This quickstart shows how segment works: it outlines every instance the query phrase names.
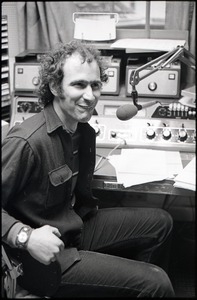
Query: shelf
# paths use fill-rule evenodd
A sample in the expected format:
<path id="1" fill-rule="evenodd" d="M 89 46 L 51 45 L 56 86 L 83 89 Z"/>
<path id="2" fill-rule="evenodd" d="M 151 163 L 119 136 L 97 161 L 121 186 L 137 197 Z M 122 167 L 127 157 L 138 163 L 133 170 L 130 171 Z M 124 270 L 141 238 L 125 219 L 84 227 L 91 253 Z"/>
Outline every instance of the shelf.
<path id="1" fill-rule="evenodd" d="M 7 16 L 3 15 L 1 19 L 1 38 L 2 48 L 1 60 L 2 64 L 1 71 L 1 81 L 2 79 L 1 86 L 1 119 L 6 121 L 8 122 L 10 121 L 10 117 L 11 97 L 10 84 L 9 63 L 9 55 L 8 34 L 8 23 Z"/>

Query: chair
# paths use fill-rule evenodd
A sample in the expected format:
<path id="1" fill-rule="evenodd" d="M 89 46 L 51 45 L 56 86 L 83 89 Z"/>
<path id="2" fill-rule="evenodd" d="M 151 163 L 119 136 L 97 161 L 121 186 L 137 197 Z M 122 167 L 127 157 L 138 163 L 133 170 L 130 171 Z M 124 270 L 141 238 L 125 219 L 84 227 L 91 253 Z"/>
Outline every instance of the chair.
<path id="1" fill-rule="evenodd" d="M 6 298 L 10 299 L 19 298 L 44 298 L 42 297 L 36 296 L 30 293 L 26 290 L 20 287 L 17 282 L 17 278 L 23 274 L 23 271 L 22 264 L 20 263 L 16 260 L 12 258 L 9 258 L 7 254 L 3 245 L 2 246 L 2 280 L 1 297 L 5 299 Z M 46 298 L 50 298 L 48 297 L 43 297 Z"/>

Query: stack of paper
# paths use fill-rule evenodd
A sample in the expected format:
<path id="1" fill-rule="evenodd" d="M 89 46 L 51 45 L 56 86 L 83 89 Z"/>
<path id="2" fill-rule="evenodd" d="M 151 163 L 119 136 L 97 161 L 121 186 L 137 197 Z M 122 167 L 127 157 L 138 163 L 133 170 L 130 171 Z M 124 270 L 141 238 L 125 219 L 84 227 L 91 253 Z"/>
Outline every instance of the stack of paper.
<path id="1" fill-rule="evenodd" d="M 157 181 L 169 178 L 173 178 L 183 169 L 180 154 L 178 151 L 168 151 L 148 149 L 122 149 L 121 155 L 113 155 L 109 157 L 110 163 L 115 167 L 117 179 L 118 182 L 123 184 L 125 188 L 126 187 L 149 182 Z"/>
<path id="2" fill-rule="evenodd" d="M 194 191 L 196 191 L 196 157 L 194 157 L 182 171 L 175 177 L 174 182 L 175 180 L 174 186 L 176 187 L 193 190 Z"/>
<path id="3" fill-rule="evenodd" d="M 159 39 L 132 39 L 126 38 L 128 39 L 120 39 L 114 42 L 111 46 L 111 48 L 117 48 L 145 50 L 160 51 L 170 51 L 177 48 L 179 46 L 185 46 L 186 48 L 186 41 L 184 40 L 179 40 Z"/>

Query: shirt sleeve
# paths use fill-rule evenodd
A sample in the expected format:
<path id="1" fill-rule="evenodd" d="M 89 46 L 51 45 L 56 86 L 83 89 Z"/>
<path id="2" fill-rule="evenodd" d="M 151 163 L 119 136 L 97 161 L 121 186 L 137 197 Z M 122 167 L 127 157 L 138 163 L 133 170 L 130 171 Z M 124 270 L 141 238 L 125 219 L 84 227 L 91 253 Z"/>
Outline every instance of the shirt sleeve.
<path id="1" fill-rule="evenodd" d="M 16 220 L 14 217 L 9 215 L 7 211 L 8 207 L 14 200 L 16 194 L 20 193 L 27 183 L 28 180 L 34 167 L 34 157 L 33 152 L 27 141 L 25 139 L 18 137 L 8 137 L 3 141 L 2 148 L 2 209 L 3 207 L 2 214 L 2 236 L 4 236 L 14 224 L 21 220 Z"/>
<path id="2" fill-rule="evenodd" d="M 14 224 L 10 229 L 7 234 L 6 234 L 2 237 L 2 241 L 6 243 L 10 246 L 12 247 L 16 247 L 16 239 L 17 235 L 24 225 L 23 223 L 18 222 Z"/>

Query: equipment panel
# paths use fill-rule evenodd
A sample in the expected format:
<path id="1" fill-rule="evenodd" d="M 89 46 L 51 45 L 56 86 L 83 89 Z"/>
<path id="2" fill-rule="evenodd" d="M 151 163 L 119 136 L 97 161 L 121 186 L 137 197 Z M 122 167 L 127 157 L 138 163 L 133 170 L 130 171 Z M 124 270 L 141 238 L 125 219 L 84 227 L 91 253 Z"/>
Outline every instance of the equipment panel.
<path id="1" fill-rule="evenodd" d="M 15 92 L 22 92 L 26 91 L 31 92 L 35 91 L 36 88 L 38 88 L 40 82 L 39 81 L 39 71 L 40 65 L 37 63 L 15 63 L 14 68 L 14 86 Z"/>
<path id="2" fill-rule="evenodd" d="M 121 121 L 112 116 L 105 117 L 93 116 L 92 117 L 89 123 L 95 130 L 97 135 L 96 140 L 97 147 L 103 147 L 112 148 L 119 144 L 121 148 L 126 148 L 135 147 L 168 150 L 173 150 L 191 152 L 195 152 L 196 138 L 196 133 L 194 121 L 190 120 L 173 119 L 144 119 L 136 118 L 126 121 Z"/>
<path id="3" fill-rule="evenodd" d="M 178 98 L 180 95 L 180 83 L 181 75 L 180 71 L 181 71 L 180 63 L 175 63 L 177 64 L 171 64 L 170 66 L 163 69 L 143 79 L 137 86 L 138 95 L 144 97 L 149 97 Z M 125 84 L 126 88 L 126 96 L 130 96 L 132 88 L 129 82 L 130 78 L 131 72 L 135 70 L 135 66 L 130 66 L 129 64 L 126 68 L 126 80 Z M 146 69 L 141 72 L 141 76 L 147 75 L 146 74 L 151 69 Z"/>
<path id="4" fill-rule="evenodd" d="M 26 97 L 18 96 L 17 95 L 14 99 L 13 103 L 11 120 L 10 124 L 10 128 L 17 124 L 21 124 L 24 120 L 32 116 L 36 113 L 40 112 L 42 109 L 42 105 L 38 102 L 38 98 L 30 96 Z"/>

